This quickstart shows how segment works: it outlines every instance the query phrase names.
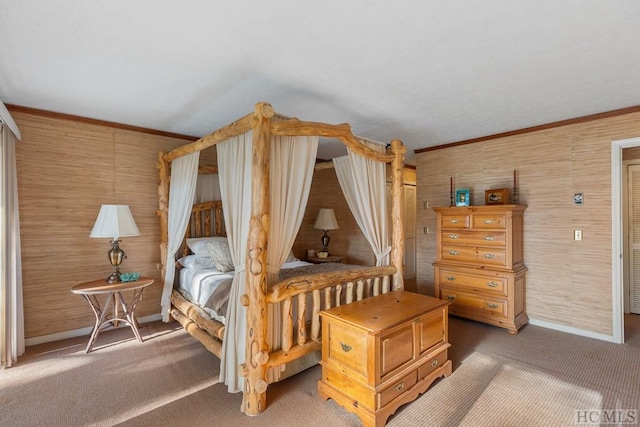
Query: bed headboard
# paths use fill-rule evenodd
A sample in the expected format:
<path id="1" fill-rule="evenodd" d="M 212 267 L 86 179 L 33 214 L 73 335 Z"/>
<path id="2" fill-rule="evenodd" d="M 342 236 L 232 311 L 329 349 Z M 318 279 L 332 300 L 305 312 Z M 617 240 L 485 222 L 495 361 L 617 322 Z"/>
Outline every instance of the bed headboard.
<path id="1" fill-rule="evenodd" d="M 224 228 L 224 221 L 221 201 L 212 201 L 208 202 L 194 204 L 192 210 L 182 246 L 181 253 L 183 257 L 189 254 L 189 249 L 186 244 L 186 238 L 199 237 L 226 236 L 226 231 Z"/>

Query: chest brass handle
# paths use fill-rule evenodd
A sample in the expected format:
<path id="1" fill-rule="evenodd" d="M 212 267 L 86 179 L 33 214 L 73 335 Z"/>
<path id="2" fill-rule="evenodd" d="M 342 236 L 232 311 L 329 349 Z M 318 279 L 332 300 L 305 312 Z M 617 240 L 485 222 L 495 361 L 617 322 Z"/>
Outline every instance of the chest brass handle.
<path id="1" fill-rule="evenodd" d="M 446 279 L 450 281 L 453 281 L 457 278 L 454 276 L 446 276 Z"/>
<path id="2" fill-rule="evenodd" d="M 487 282 L 487 286 L 491 287 L 495 287 L 494 288 L 499 286 L 499 284 L 494 282 Z"/>
<path id="3" fill-rule="evenodd" d="M 436 367 L 438 364 L 438 360 L 436 359 L 437 360 L 433 360 L 431 363 L 431 367 Z"/>
<path id="4" fill-rule="evenodd" d="M 400 391 L 404 389 L 404 382 L 402 382 L 396 386 L 395 389 L 396 391 Z"/>
<path id="5" fill-rule="evenodd" d="M 493 241 L 495 240 L 493 236 L 486 236 L 485 239 L 487 241 Z"/>
<path id="6" fill-rule="evenodd" d="M 453 219 L 449 221 L 451 222 L 449 223 L 456 224 L 459 222 L 457 219 Z"/>
<path id="7" fill-rule="evenodd" d="M 448 252 L 450 253 L 448 254 L 453 255 L 459 255 L 459 252 L 454 250 Z"/>
<path id="8" fill-rule="evenodd" d="M 346 352 L 348 352 L 353 349 L 352 348 L 351 346 L 342 342 L 340 342 L 340 345 L 343 351 Z"/>
<path id="9" fill-rule="evenodd" d="M 496 257 L 495 254 L 485 254 L 484 257 L 488 259 L 494 259 Z"/>
<path id="10" fill-rule="evenodd" d="M 492 224 L 493 222 L 493 220 L 487 219 L 483 221 L 485 222 L 483 223 L 488 224 Z"/>
<path id="11" fill-rule="evenodd" d="M 489 308 L 493 309 L 497 309 L 499 306 L 497 304 L 491 303 L 489 303 L 487 304 Z"/>
<path id="12" fill-rule="evenodd" d="M 456 296 L 454 295 L 448 295 L 446 296 L 447 300 L 451 301 L 455 301 L 456 300 Z"/>
<path id="13" fill-rule="evenodd" d="M 449 237 L 451 239 L 458 239 L 459 236 L 456 234 L 450 234 Z"/>

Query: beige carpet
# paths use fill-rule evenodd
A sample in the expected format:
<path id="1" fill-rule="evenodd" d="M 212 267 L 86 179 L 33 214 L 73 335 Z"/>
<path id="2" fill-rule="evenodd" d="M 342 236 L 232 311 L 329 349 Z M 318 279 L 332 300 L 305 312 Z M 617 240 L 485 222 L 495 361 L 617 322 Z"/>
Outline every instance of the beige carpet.
<path id="1" fill-rule="evenodd" d="M 316 383 L 320 376 L 320 367 L 315 367 L 268 388 L 268 410 L 256 417 L 247 417 L 239 412 L 241 394 L 228 394 L 224 385 L 217 384 L 218 360 L 174 324 L 152 323 L 140 329 L 145 341 L 142 345 L 134 340 L 130 330 L 122 329 L 101 333 L 95 351 L 85 356 L 86 337 L 73 339 L 31 347 L 15 367 L 0 372 L 0 426 L 296 426 L 360 426 L 359 419 L 330 400 L 326 403 L 317 396 Z M 525 327 L 519 335 L 513 336 L 498 328 L 454 318 L 450 322 L 451 357 L 455 371 L 450 377 L 439 381 L 415 401 L 402 407 L 388 422 L 388 426 L 551 426 L 577 425 L 577 410 L 640 409 L 640 321 L 637 316 L 626 316 L 627 344 L 617 345 L 530 326 Z"/>

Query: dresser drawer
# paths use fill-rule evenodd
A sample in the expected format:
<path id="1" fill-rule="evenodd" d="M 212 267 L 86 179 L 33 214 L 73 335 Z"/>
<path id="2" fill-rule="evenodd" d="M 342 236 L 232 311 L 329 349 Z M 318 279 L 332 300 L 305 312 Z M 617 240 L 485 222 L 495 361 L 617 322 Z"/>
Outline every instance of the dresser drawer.
<path id="1" fill-rule="evenodd" d="M 453 285 L 460 286 L 472 289 L 476 291 L 487 292 L 493 293 L 499 295 L 507 295 L 508 283 L 508 277 L 496 276 L 498 275 L 490 276 L 474 275 L 472 274 L 453 270 L 441 269 L 439 271 L 439 285 Z"/>
<path id="2" fill-rule="evenodd" d="M 442 352 L 430 359 L 425 363 L 421 365 L 418 369 L 418 381 L 419 381 L 431 373 L 439 367 L 443 365 L 447 360 L 447 350 L 442 351 Z"/>
<path id="3" fill-rule="evenodd" d="M 440 226 L 444 229 L 462 229 L 470 227 L 470 216 L 465 214 L 441 214 L 441 222 Z"/>
<path id="4" fill-rule="evenodd" d="M 485 214 L 473 214 L 472 227 L 475 229 L 506 229 L 506 215 L 502 214 L 492 213 Z"/>
<path id="5" fill-rule="evenodd" d="M 452 288 L 442 287 L 440 289 L 441 298 L 452 303 L 452 305 L 449 310 L 452 314 L 456 314 L 456 306 L 465 307 L 480 311 L 495 316 L 506 318 L 508 314 L 508 302 L 502 299 L 478 295 L 469 294 Z"/>
<path id="6" fill-rule="evenodd" d="M 506 246 L 506 235 L 504 231 L 484 231 L 456 230 L 454 231 L 443 231 L 441 235 L 441 240 L 443 244 L 468 244 L 475 245 L 498 246 Z"/>
<path id="7" fill-rule="evenodd" d="M 506 252 L 504 248 L 496 247 L 497 248 L 467 246 L 447 245 L 442 244 L 441 260 L 475 263 L 486 265 L 499 266 L 506 266 Z"/>
<path id="8" fill-rule="evenodd" d="M 381 391 L 378 395 L 378 404 L 376 409 L 382 408 L 395 398 L 399 396 L 415 385 L 417 382 L 417 370 L 415 370 L 410 373 L 399 380 L 394 382 L 391 386 Z"/>

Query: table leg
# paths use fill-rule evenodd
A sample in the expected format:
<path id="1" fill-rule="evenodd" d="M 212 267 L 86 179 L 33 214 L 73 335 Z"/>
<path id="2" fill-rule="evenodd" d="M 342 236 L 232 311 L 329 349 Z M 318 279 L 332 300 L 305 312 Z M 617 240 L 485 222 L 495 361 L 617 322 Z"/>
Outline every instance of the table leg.
<path id="1" fill-rule="evenodd" d="M 112 323 L 114 328 L 118 327 L 119 321 L 118 323 L 119 315 L 119 302 L 118 298 L 119 296 L 119 292 L 117 293 L 115 292 L 110 295 L 113 299 L 112 306 L 113 304 L 113 310 L 112 319 L 114 319 Z"/>
<path id="2" fill-rule="evenodd" d="M 118 298 L 122 307 L 124 316 L 126 317 L 126 322 L 130 326 L 139 342 L 143 342 L 138 330 L 138 326 L 135 317 L 135 310 L 139 301 L 141 300 L 143 289 L 139 289 L 134 291 L 134 295 L 133 299 L 128 307 L 125 301 L 120 292 L 118 292 Z"/>
<path id="3" fill-rule="evenodd" d="M 101 328 L 104 323 L 104 319 L 106 315 L 111 297 L 110 295 L 106 301 L 103 309 L 101 309 L 98 299 L 95 295 L 89 295 L 85 294 L 84 296 L 90 305 L 93 311 L 96 318 L 96 322 L 91 335 L 90 339 L 86 348 L 85 353 L 89 353 L 91 350 L 94 343 L 97 338 Z"/>

